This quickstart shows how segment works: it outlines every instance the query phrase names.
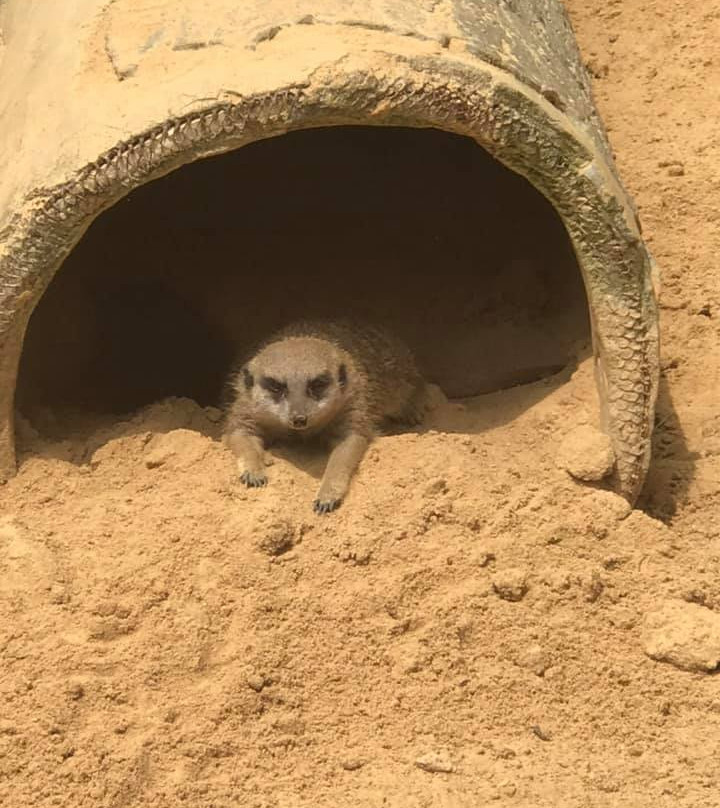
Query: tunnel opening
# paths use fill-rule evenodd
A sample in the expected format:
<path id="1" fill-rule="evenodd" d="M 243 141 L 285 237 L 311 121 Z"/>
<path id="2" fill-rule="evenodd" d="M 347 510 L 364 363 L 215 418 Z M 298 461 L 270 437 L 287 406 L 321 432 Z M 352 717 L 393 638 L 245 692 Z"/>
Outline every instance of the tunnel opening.
<path id="1" fill-rule="evenodd" d="M 352 316 L 371 318 L 389 326 L 412 346 L 427 377 L 453 399 L 472 396 L 537 380 L 574 363 L 579 347 L 589 342 L 588 308 L 582 278 L 569 238 L 555 210 L 531 184 L 499 163 L 469 138 L 432 129 L 341 126 L 298 131 L 250 144 L 229 153 L 195 162 L 135 190 L 96 219 L 56 274 L 30 318 L 21 359 L 16 401 L 20 413 L 31 419 L 37 408 L 123 414 L 172 395 L 192 398 L 204 407 L 221 403 L 227 374 L 238 355 L 275 329 L 296 318 Z"/>

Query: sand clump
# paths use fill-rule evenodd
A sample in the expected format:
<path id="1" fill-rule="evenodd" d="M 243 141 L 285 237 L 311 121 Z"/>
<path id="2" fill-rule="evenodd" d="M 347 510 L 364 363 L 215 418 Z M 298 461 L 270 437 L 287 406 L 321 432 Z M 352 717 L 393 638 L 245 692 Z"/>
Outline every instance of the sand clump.
<path id="1" fill-rule="evenodd" d="M 698 604 L 679 601 L 669 601 L 647 615 L 645 623 L 644 649 L 648 656 L 656 660 L 666 662 L 684 670 L 709 673 L 717 671 L 720 666 L 720 614 Z"/>
<path id="2" fill-rule="evenodd" d="M 256 492 L 237 485 L 233 460 L 219 440 L 218 412 L 183 399 L 166 400 L 122 420 L 51 412 L 20 423 L 21 472 L 0 489 L 0 803 L 12 806 L 207 808 L 357 808 L 494 805 L 640 808 L 659 805 L 717 808 L 720 709 L 715 679 L 720 588 L 719 328 L 717 171 L 720 149 L 706 113 L 720 102 L 717 21 L 703 5 L 681 8 L 663 0 L 647 4 L 568 3 L 624 178 L 637 201 L 646 237 L 662 269 L 663 368 L 651 473 L 637 511 L 609 490 L 602 462 L 576 476 L 596 480 L 584 486 L 557 459 L 573 428 L 598 425 L 591 362 L 574 373 L 458 404 L 441 402 L 422 431 L 383 437 L 368 451 L 344 506 L 330 518 L 314 517 L 309 506 L 326 457 L 281 449 L 272 453 L 272 483 Z"/>
<path id="3" fill-rule="evenodd" d="M 599 429 L 586 425 L 574 429 L 561 441 L 558 453 L 558 465 L 565 470 L 575 479 L 587 482 L 599 482 L 610 474 L 614 467 L 615 460 L 609 437 Z"/>
<path id="4" fill-rule="evenodd" d="M 523 599 L 528 590 L 527 574 L 523 569 L 510 568 L 502 571 L 493 576 L 492 583 L 493 589 L 499 597 L 507 601 L 514 602 L 518 602 Z"/>

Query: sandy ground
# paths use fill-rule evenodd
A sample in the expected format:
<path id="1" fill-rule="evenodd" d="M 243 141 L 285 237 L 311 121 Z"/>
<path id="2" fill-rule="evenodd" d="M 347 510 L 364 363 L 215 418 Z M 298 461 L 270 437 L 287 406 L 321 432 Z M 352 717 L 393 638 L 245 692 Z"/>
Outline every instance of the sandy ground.
<path id="1" fill-rule="evenodd" d="M 51 441 L 24 425 L 22 471 L 0 491 L 0 804 L 8 806 L 174 806 L 255 808 L 477 806 L 708 806 L 720 805 L 720 679 L 712 674 L 720 662 L 720 369 L 719 214 L 720 3 L 570 1 L 570 9 L 624 179 L 637 200 L 646 235 L 662 270 L 663 379 L 652 472 L 639 509 L 631 512 L 620 497 L 574 483 L 555 460 L 568 427 L 592 423 L 596 406 L 588 362 L 570 379 L 558 378 L 437 410 L 423 432 L 382 438 L 371 449 L 345 507 L 328 519 L 315 518 L 310 507 L 323 459 L 290 454 L 275 457 L 268 489 L 249 493 L 232 483 L 233 461 L 218 441 L 217 413 L 185 400 L 163 402 L 122 423 L 84 425 L 77 440 Z"/>

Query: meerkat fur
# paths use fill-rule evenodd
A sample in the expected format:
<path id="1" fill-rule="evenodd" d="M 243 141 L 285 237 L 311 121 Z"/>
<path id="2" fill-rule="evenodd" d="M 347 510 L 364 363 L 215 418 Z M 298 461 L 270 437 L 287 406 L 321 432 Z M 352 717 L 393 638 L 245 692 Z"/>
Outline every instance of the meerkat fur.
<path id="1" fill-rule="evenodd" d="M 422 421 L 428 405 L 428 388 L 417 368 L 411 350 L 392 334 L 375 325 L 342 321 L 296 322 L 273 335 L 231 378 L 231 387 L 234 398 L 226 413 L 224 436 L 227 445 L 236 457 L 241 481 L 250 488 L 267 485 L 263 450 L 272 441 L 294 438 L 306 439 L 320 437 L 327 439 L 332 447 L 313 509 L 322 514 L 335 510 L 342 503 L 354 474 L 368 446 L 387 421 L 416 425 Z"/>

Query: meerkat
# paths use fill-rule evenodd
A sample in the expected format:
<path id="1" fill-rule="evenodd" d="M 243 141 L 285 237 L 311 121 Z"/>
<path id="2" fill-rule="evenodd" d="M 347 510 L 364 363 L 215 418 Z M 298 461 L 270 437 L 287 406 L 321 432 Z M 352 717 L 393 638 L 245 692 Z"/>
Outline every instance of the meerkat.
<path id="1" fill-rule="evenodd" d="M 387 421 L 416 425 L 421 422 L 428 407 L 428 389 L 409 348 L 392 334 L 374 325 L 335 321 L 294 323 L 273 335 L 232 377 L 230 384 L 234 398 L 225 415 L 224 441 L 236 457 L 241 481 L 250 488 L 267 485 L 263 449 L 275 440 L 325 438 L 332 448 L 313 507 L 316 513 L 325 514 L 335 510 L 342 503 L 354 474 L 370 443 Z"/>

